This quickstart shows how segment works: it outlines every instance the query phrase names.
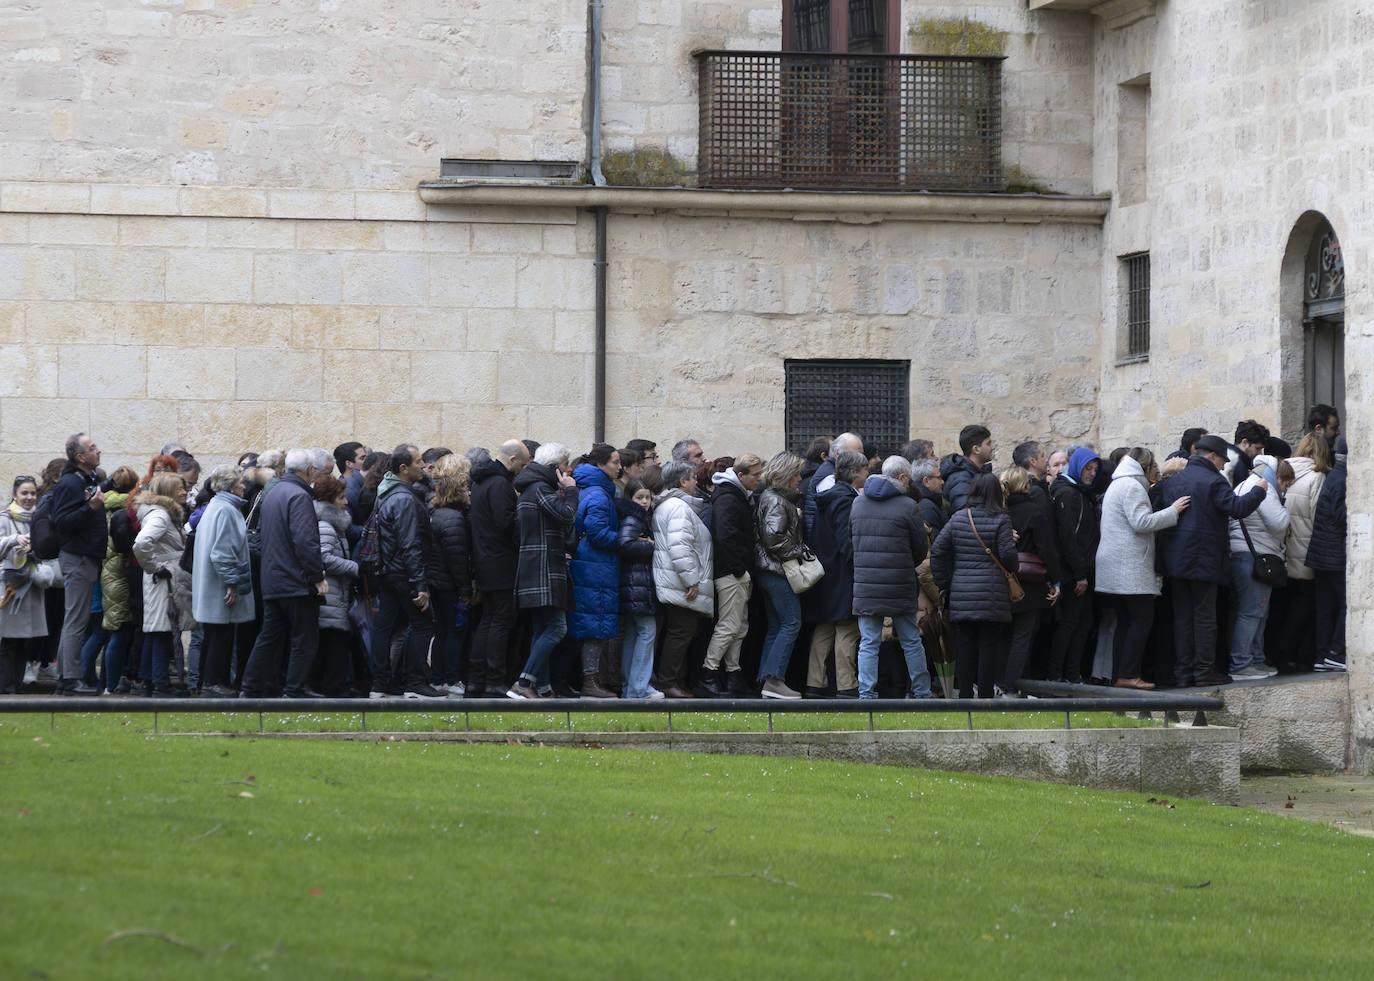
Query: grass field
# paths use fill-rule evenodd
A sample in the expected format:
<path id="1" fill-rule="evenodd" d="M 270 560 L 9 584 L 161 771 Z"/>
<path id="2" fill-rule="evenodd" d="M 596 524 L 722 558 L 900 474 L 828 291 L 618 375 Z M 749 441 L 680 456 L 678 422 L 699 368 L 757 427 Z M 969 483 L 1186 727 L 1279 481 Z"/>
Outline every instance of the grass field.
<path id="1" fill-rule="evenodd" d="M 355 742 L 149 735 L 141 717 L 0 718 L 3 915 L 0 919 L 0 978 L 328 978 L 1105 977 L 1369 977 L 1374 961 L 1368 949 L 1370 842 L 1321 827 L 1197 801 L 1151 802 L 1144 796 L 895 768 L 780 759 L 386 741 Z"/>

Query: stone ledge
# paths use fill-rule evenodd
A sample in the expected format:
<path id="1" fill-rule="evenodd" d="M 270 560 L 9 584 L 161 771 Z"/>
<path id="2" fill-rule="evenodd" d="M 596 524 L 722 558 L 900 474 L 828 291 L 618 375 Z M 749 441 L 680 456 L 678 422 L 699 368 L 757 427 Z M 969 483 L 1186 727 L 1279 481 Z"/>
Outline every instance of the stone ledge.
<path id="1" fill-rule="evenodd" d="M 1348 677 L 1343 673 L 1333 673 L 1302 680 L 1279 683 L 1230 685 L 1217 692 L 1225 700 L 1226 710 L 1208 715 L 1211 721 L 1239 729 L 1241 744 L 1240 766 L 1247 770 L 1279 770 L 1309 772 L 1345 769 L 1349 761 L 1350 701 Z"/>
<path id="2" fill-rule="evenodd" d="M 1059 730 L 937 730 L 793 732 L 602 732 L 587 731 L 515 732 L 394 732 L 377 730 L 326 734 L 331 738 L 366 740 L 391 737 L 417 741 L 444 741 L 775 756 L 895 765 L 1033 779 L 1103 789 L 1203 798 L 1219 803 L 1234 804 L 1239 796 L 1240 738 L 1236 729 L 1211 726 L 1204 728 L 1139 728 Z M 322 738 L 322 733 L 266 733 L 277 738 Z"/>

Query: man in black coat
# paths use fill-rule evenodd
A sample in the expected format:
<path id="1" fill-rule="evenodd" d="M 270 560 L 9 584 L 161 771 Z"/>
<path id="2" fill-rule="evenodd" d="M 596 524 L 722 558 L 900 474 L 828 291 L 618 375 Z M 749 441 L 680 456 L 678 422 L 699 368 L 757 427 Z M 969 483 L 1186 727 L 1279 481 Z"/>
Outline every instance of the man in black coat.
<path id="1" fill-rule="evenodd" d="M 513 486 L 514 478 L 530 462 L 530 452 L 520 439 L 511 439 L 501 445 L 493 459 L 472 468 L 470 523 L 476 586 L 481 595 L 480 616 L 473 639 L 468 690 L 472 697 L 504 697 L 508 682 L 507 655 L 511 631 L 515 618 L 514 592 L 519 543 L 516 515 L 517 496 Z"/>
<path id="2" fill-rule="evenodd" d="M 65 612 L 57 654 L 59 674 L 58 694 L 66 695 L 99 695 L 100 689 L 81 682 L 81 649 L 87 633 L 94 590 L 106 552 L 108 529 L 104 498 L 95 475 L 101 459 L 101 450 L 86 433 L 78 433 L 68 438 L 65 445 L 67 463 L 62 475 L 51 492 L 50 512 L 59 547 L 58 558 L 64 582 Z"/>
<path id="3" fill-rule="evenodd" d="M 750 496 L 757 488 L 762 477 L 763 461 L 751 452 L 737 456 L 734 466 L 712 477 L 713 490 L 711 513 L 712 555 L 715 596 L 716 622 L 705 656 L 702 679 L 694 692 L 701 697 L 746 696 L 750 690 L 740 671 L 741 648 L 749 628 L 749 602 L 752 591 L 751 568 L 756 534 Z"/>
<path id="4" fill-rule="evenodd" d="M 423 489 L 425 466 L 417 446 L 399 445 L 392 453 L 393 470 L 387 473 L 377 491 L 377 525 L 380 579 L 379 609 L 373 624 L 371 643 L 373 679 L 370 696 L 402 695 L 407 698 L 445 697 L 448 693 L 427 683 L 427 654 L 435 631 L 427 576 L 432 538 Z M 407 623 L 401 662 L 394 673 L 391 669 L 390 652 L 392 636 L 403 619 Z"/>
<path id="5" fill-rule="evenodd" d="M 848 432 L 839 435 L 831 443 L 827 459 L 821 463 L 803 487 L 802 514 L 803 534 L 804 540 L 809 540 L 816 517 L 816 495 L 824 492 L 834 485 L 835 459 L 838 453 L 847 451 L 864 452 L 862 436 Z"/>
<path id="6" fill-rule="evenodd" d="M 1181 513 L 1177 526 L 1158 535 L 1158 548 L 1165 575 L 1173 577 L 1173 601 L 1176 684 L 1181 687 L 1227 684 L 1232 679 L 1213 665 L 1217 628 L 1216 606 L 1218 586 L 1230 583 L 1229 520 L 1247 517 L 1259 507 L 1266 494 L 1264 483 L 1237 497 L 1221 472 L 1228 460 L 1227 442 L 1212 434 L 1197 440 L 1194 453 L 1183 470 L 1171 477 L 1159 497 L 1165 508 L 1183 496 L 1191 496 L 1193 505 Z"/>
<path id="7" fill-rule="evenodd" d="M 286 474 L 261 506 L 259 527 L 262 541 L 261 590 L 264 606 L 263 626 L 244 667 L 241 697 L 268 697 L 275 691 L 280 673 L 280 658 L 284 640 L 290 637 L 285 687 L 281 690 L 284 697 L 320 697 L 306 685 L 318 650 L 320 601 L 328 591 L 321 553 L 317 519 L 310 488 L 316 474 L 311 450 L 293 449 L 286 454 Z"/>
<path id="8" fill-rule="evenodd" d="M 826 661 L 834 651 L 836 697 L 856 698 L 859 693 L 856 669 L 859 629 L 852 612 L 854 567 L 850 528 L 853 501 L 869 475 L 869 460 L 862 452 L 845 451 L 834 456 L 835 480 L 828 489 L 816 494 L 817 516 L 810 540 L 812 550 L 825 569 L 824 578 L 803 595 L 803 606 L 808 618 L 816 623 L 810 646 L 805 697 L 825 697 L 827 690 Z"/>
<path id="9" fill-rule="evenodd" d="M 1316 670 L 1344 670 L 1346 665 L 1345 642 L 1346 598 L 1346 542 L 1347 520 L 1346 493 L 1348 444 L 1344 435 L 1335 439 L 1335 462 L 1322 487 L 1315 508 L 1312 533 L 1305 564 L 1316 571 Z"/>
<path id="10" fill-rule="evenodd" d="M 959 442 L 963 460 L 955 459 L 955 466 L 947 471 L 942 467 L 941 473 L 945 480 L 943 492 L 952 513 L 966 506 L 973 480 L 978 474 L 991 471 L 991 463 L 995 456 L 996 446 L 990 432 L 985 426 L 973 424 L 964 427 L 959 433 Z"/>
<path id="11" fill-rule="evenodd" d="M 907 494 L 912 464 L 899 455 L 885 459 L 881 475 L 869 475 L 861 495 L 851 504 L 850 537 L 854 563 L 853 612 L 858 619 L 860 634 L 858 665 L 860 698 L 876 698 L 878 654 L 884 617 L 891 617 L 906 660 L 910 682 L 909 693 L 915 697 L 931 696 L 928 666 L 917 623 L 919 589 L 916 570 L 928 553 L 929 541 L 916 504 Z"/>

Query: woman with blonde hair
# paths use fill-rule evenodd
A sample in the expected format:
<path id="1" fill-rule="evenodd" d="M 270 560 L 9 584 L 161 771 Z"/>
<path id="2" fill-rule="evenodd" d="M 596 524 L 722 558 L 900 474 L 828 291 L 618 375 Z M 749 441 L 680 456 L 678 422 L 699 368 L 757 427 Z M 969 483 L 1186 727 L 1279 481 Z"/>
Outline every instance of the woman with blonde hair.
<path id="1" fill-rule="evenodd" d="M 1295 478 L 1283 496 L 1290 520 L 1285 543 L 1286 584 L 1273 598 L 1274 611 L 1281 619 L 1274 645 L 1270 645 L 1269 660 L 1280 673 L 1311 672 L 1316 660 L 1315 636 L 1316 589 L 1314 572 L 1305 562 L 1311 541 L 1317 502 L 1331 466 L 1329 445 L 1324 436 L 1308 433 L 1301 440 L 1294 455 L 1285 461 L 1292 469 Z"/>
<path id="2" fill-rule="evenodd" d="M 801 557 L 805 551 L 799 507 L 800 499 L 799 488 L 804 461 L 799 455 L 785 451 L 775 455 L 765 464 L 762 475 L 762 489 L 755 514 L 756 541 L 754 555 L 756 580 L 764 594 L 768 625 L 757 679 L 762 685 L 762 695 L 766 698 L 795 699 L 802 695 L 785 684 L 785 677 L 801 624 L 801 604 L 786 578 L 784 563 Z"/>
<path id="3" fill-rule="evenodd" d="M 146 489 L 139 494 L 136 501 L 140 530 L 133 544 L 133 555 L 143 571 L 143 620 L 144 642 L 141 657 L 142 694 L 157 697 L 174 697 L 181 693 L 170 684 L 169 672 L 175 623 L 171 584 L 185 546 L 183 530 L 186 487 L 176 472 L 153 473 Z"/>
<path id="4" fill-rule="evenodd" d="M 466 629 L 468 604 L 472 594 L 471 543 L 468 515 L 470 504 L 470 474 L 472 463 L 466 455 L 450 453 L 439 458 L 433 466 L 435 492 L 430 504 L 430 518 L 433 546 L 427 553 L 429 567 L 427 572 L 435 618 L 436 632 L 431 658 L 430 684 L 459 698 L 467 692 L 461 677 L 461 658 Z"/>

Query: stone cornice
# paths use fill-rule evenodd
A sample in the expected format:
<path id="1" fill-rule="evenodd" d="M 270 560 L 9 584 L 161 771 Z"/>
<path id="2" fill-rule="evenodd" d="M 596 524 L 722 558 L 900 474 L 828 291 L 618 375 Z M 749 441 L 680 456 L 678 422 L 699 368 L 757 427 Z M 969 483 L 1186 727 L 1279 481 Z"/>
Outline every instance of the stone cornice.
<path id="1" fill-rule="evenodd" d="M 1037 223 L 1043 221 L 1100 224 L 1110 208 L 1110 198 L 1093 196 L 1023 195 L 790 191 L 755 191 L 679 188 L 613 187 L 449 182 L 436 181 L 419 184 L 419 197 L 428 206 L 481 206 L 563 208 L 605 207 L 620 212 L 670 212 L 701 216 L 775 217 L 796 220 L 833 220 L 859 223 L 893 220 Z"/>
<path id="2" fill-rule="evenodd" d="M 1072 12 L 1089 12 L 1103 20 L 1105 26 L 1110 29 L 1122 28 L 1154 15 L 1157 0 L 1029 0 L 1029 10 L 1050 10 Z"/>

